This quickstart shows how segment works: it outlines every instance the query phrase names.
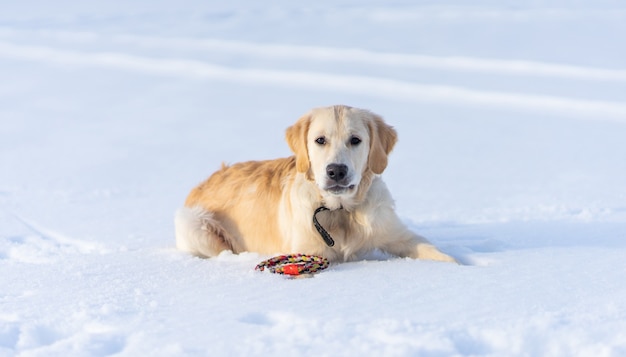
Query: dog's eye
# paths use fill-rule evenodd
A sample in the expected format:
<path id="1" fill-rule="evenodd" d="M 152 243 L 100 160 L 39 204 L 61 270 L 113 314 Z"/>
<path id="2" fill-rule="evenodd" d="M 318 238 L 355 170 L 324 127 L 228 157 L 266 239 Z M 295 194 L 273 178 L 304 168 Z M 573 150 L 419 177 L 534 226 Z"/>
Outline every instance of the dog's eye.
<path id="1" fill-rule="evenodd" d="M 326 144 L 326 140 L 325 137 L 320 137 L 316 139 L 315 142 L 320 145 L 324 145 Z"/>
<path id="2" fill-rule="evenodd" d="M 350 144 L 353 146 L 359 145 L 362 141 L 360 138 L 353 136 L 350 140 Z"/>

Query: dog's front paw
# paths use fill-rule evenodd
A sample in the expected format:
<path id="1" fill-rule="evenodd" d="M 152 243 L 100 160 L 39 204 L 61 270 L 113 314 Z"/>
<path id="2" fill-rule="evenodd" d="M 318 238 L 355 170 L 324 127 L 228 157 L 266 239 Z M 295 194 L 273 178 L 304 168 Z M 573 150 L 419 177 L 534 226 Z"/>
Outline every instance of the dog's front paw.
<path id="1" fill-rule="evenodd" d="M 416 248 L 416 254 L 414 258 L 430 260 L 438 261 L 455 263 L 459 264 L 459 262 L 454 258 L 440 251 L 434 246 L 430 244 L 425 244 L 423 243 L 418 245 Z"/>

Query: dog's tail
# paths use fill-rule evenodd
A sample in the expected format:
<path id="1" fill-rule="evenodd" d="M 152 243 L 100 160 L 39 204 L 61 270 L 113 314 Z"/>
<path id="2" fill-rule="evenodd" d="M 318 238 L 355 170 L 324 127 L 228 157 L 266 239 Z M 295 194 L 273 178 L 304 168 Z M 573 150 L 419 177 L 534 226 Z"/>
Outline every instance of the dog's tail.
<path id="1" fill-rule="evenodd" d="M 233 250 L 231 242 L 231 238 L 228 233 L 214 216 L 212 212 L 207 211 L 201 207 L 197 206 L 193 207 L 183 207 L 178 210 L 175 215 L 175 227 L 176 245 L 178 249 L 201 257 L 211 257 L 216 256 L 221 252 L 225 250 Z"/>

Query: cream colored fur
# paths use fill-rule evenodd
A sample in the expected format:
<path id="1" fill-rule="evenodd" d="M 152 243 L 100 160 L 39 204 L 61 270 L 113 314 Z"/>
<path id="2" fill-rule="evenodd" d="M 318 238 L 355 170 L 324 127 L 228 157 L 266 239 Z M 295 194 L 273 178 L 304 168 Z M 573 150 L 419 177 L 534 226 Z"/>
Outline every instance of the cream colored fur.
<path id="1" fill-rule="evenodd" d="M 287 129 L 286 139 L 295 156 L 275 160 L 246 162 L 223 167 L 191 191 L 183 207 L 176 213 L 175 222 L 177 248 L 201 257 L 212 257 L 225 250 L 236 252 L 251 251 L 269 255 L 281 253 L 301 253 L 322 255 L 334 261 L 352 260 L 371 250 L 378 249 L 400 256 L 453 262 L 453 258 L 441 252 L 425 239 L 409 230 L 396 215 L 392 198 L 380 175 L 387 166 L 387 158 L 397 140 L 397 133 L 377 115 L 365 110 L 343 106 L 332 106 L 312 110 Z M 319 221 L 335 240 L 335 246 L 328 248 L 312 224 L 313 211 L 323 205 L 330 209 L 317 215 Z M 346 171 L 337 176 L 332 168 L 339 165 Z"/>

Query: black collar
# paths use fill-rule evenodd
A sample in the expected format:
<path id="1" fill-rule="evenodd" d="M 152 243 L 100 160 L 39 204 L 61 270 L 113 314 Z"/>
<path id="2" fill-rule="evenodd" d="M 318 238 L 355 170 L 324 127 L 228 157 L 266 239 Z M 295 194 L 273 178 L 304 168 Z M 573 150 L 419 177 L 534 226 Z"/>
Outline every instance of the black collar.
<path id="1" fill-rule="evenodd" d="M 321 225 L 318 221 L 316 217 L 316 216 L 319 212 L 329 210 L 329 209 L 323 206 L 321 206 L 315 210 L 313 216 L 313 223 L 316 229 L 324 241 L 329 247 L 333 247 L 335 243 L 333 239 L 330 235 Z"/>

